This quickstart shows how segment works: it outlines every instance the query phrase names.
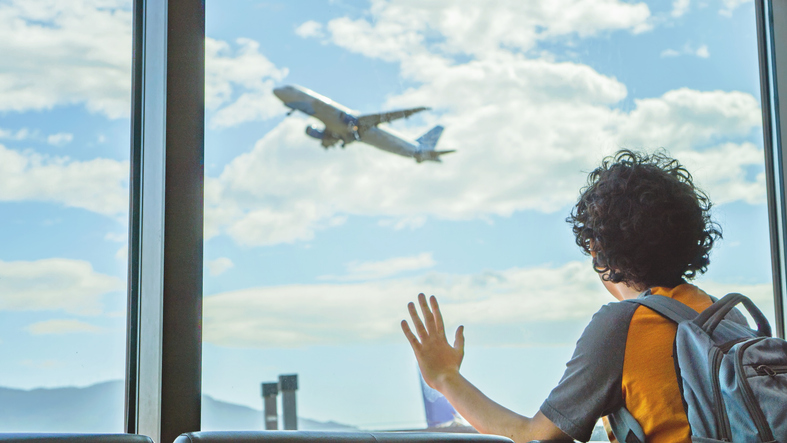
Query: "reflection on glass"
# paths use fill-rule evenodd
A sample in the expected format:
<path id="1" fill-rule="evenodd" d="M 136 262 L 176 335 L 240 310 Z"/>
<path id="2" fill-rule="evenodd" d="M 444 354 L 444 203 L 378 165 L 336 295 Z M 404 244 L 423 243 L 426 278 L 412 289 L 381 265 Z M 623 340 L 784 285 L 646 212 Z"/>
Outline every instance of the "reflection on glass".
<path id="1" fill-rule="evenodd" d="M 0 369 L 0 431 L 123 432 L 123 377 L 125 361 L 125 293 L 128 186 L 129 101 L 131 78 L 131 1 L 82 0 L 69 2 L 13 0 L 0 3 L 0 167 L 0 351 L 4 359 Z"/>
<path id="2" fill-rule="evenodd" d="M 532 415 L 559 379 L 581 331 L 602 304 L 612 301 L 576 245 L 565 219 L 587 175 L 602 157 L 622 147 L 651 150 L 662 147 L 684 162 L 716 204 L 715 213 L 725 237 L 713 250 L 710 269 L 697 283 L 717 297 L 734 290 L 749 295 L 773 318 L 753 5 L 681 2 L 566 2 L 558 9 L 545 2 L 500 2 L 494 7 L 445 1 L 423 4 L 394 0 L 383 2 L 207 2 L 205 299 L 204 324 L 203 429 L 263 428 L 261 383 L 277 381 L 280 375 L 298 374 L 297 412 L 301 429 L 412 429 L 425 427 L 424 404 L 416 364 L 398 326 L 408 303 L 420 292 L 439 295 L 449 330 L 464 324 L 467 343 L 463 372 L 488 395 L 515 411 Z M 357 140 L 336 137 L 343 129 L 307 115 L 315 111 L 273 92 L 297 84 L 342 105 L 350 129 L 362 125 L 360 116 L 405 109 L 431 108 L 381 125 L 413 142 L 437 125 L 445 128 L 434 149 L 454 151 L 439 163 L 398 156 Z M 228 402 L 242 406 L 233 423 L 219 419 Z"/>

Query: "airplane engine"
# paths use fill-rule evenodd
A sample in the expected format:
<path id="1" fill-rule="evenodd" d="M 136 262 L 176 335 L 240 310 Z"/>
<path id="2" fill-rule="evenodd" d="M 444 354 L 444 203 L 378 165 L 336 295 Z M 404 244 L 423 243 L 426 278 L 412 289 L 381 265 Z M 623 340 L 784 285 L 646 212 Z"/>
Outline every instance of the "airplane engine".
<path id="1" fill-rule="evenodd" d="M 325 136 L 325 132 L 317 129 L 310 125 L 306 127 L 306 134 L 311 137 L 322 140 Z"/>

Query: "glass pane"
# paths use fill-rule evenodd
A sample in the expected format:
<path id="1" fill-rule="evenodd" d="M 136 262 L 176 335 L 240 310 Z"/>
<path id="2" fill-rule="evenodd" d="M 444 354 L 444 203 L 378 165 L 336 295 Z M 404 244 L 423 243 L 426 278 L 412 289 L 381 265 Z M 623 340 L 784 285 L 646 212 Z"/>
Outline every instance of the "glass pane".
<path id="1" fill-rule="evenodd" d="M 221 401 L 242 406 L 250 418 L 241 426 L 262 427 L 260 382 L 275 382 L 280 374 L 298 374 L 297 408 L 301 428 L 341 425 L 362 429 L 412 429 L 426 427 L 417 366 L 398 324 L 407 314 L 405 305 L 420 292 L 439 296 L 449 331 L 464 324 L 467 343 L 463 374 L 492 398 L 521 414 L 532 415 L 558 381 L 580 333 L 600 306 L 612 301 L 576 244 L 565 220 L 588 175 L 603 157 L 622 147 L 652 151 L 662 146 L 686 165 L 712 199 L 725 237 L 713 249 L 709 271 L 695 282 L 717 297 L 734 290 L 749 295 L 773 318 L 759 97 L 754 10 L 751 2 L 508 1 L 478 2 L 392 0 L 317 2 L 208 1 L 204 349 L 205 429 L 229 429 L 242 424 L 220 419 Z M 354 116 L 425 106 L 432 108 L 383 125 L 413 142 L 439 124 L 445 128 L 436 145 L 442 164 L 400 156 L 354 140 L 333 140 L 322 135 L 324 123 L 306 114 L 308 102 L 290 116 L 273 88 L 298 84 L 349 108 Z"/>
<path id="2" fill-rule="evenodd" d="M 91 0 L 56 2 L 37 0 L 10 0 L 0 2 L 0 121 L 0 352 L 3 356 L 0 374 L 0 432 L 21 431 L 94 432 L 122 432 L 124 402 L 126 249 L 128 197 L 129 120 L 131 72 L 131 1 Z"/>

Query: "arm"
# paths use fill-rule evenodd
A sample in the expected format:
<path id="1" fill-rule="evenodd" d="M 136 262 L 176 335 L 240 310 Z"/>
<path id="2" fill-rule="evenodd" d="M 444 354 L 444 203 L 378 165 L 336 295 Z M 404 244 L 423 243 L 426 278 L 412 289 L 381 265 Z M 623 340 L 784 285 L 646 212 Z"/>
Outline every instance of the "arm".
<path id="1" fill-rule="evenodd" d="M 463 326 L 457 329 L 453 347 L 447 342 L 443 321 L 436 298 L 432 296 L 428 304 L 424 294 L 419 294 L 418 301 L 424 318 L 422 322 L 413 303 L 407 305 L 417 336 L 412 332 L 407 322 L 402 320 L 402 328 L 413 349 L 424 379 L 428 385 L 441 392 L 465 419 L 480 432 L 506 436 L 517 442 L 526 442 L 536 439 L 568 439 L 568 436 L 539 411 L 533 418 L 520 415 L 500 405 L 489 398 L 462 376 L 459 371 L 464 352 Z"/>

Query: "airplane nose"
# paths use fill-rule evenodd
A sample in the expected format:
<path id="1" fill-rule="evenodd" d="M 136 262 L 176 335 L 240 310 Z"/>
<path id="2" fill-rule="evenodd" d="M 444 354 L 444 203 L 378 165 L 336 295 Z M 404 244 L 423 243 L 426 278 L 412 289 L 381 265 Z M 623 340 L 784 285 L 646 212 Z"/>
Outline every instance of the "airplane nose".
<path id="1" fill-rule="evenodd" d="M 273 91 L 274 95 L 280 99 L 280 100 L 284 101 L 284 98 L 283 98 L 286 87 L 277 87 L 279 88 L 274 88 Z"/>

